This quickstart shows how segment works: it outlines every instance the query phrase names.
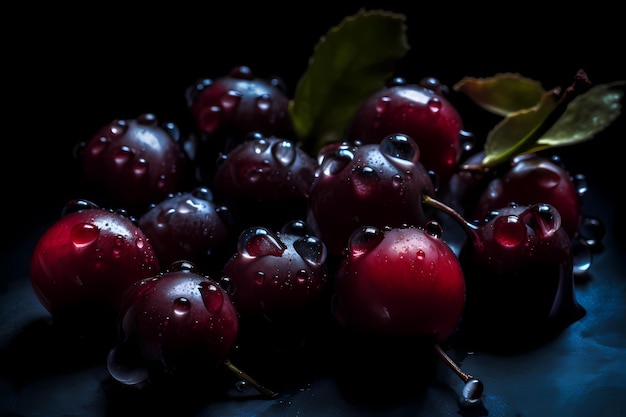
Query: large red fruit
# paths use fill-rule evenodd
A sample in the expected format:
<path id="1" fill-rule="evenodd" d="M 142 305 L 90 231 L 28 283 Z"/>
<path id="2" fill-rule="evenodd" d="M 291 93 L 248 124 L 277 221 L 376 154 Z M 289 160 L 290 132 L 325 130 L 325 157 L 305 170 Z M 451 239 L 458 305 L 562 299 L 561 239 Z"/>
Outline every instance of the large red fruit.
<path id="1" fill-rule="evenodd" d="M 159 264 L 153 248 L 147 238 L 135 223 L 121 213 L 110 211 L 85 202 L 77 202 L 69 205 L 66 213 L 44 232 L 35 246 L 30 263 L 30 279 L 36 295 L 45 308 L 54 315 L 65 313 L 78 315 L 87 309 L 91 311 L 97 308 L 111 309 L 115 311 L 119 306 L 125 291 L 136 281 L 159 273 Z M 69 206 L 77 210 L 69 212 Z"/>
<path id="2" fill-rule="evenodd" d="M 369 143 L 379 143 L 386 135 L 400 133 L 412 137 L 417 143 L 421 152 L 420 160 L 427 170 L 432 170 L 437 174 L 439 184 L 446 184 L 455 171 L 462 155 L 462 145 L 460 139 L 463 132 L 463 121 L 457 109 L 444 95 L 437 82 L 426 86 L 408 83 L 403 79 L 396 79 L 394 84 L 381 89 L 365 100 L 355 114 L 349 130 L 349 139 Z"/>
<path id="3" fill-rule="evenodd" d="M 379 228 L 368 226 L 361 227 L 351 235 L 347 253 L 339 267 L 336 278 L 335 313 L 338 320 L 343 326 L 357 328 L 378 335 L 432 337 L 434 342 L 439 343 L 450 337 L 455 330 L 463 312 L 465 301 L 465 283 L 463 271 L 457 257 L 447 243 L 440 238 L 441 229 L 434 223 L 429 223 L 425 228 L 417 227 Z"/>

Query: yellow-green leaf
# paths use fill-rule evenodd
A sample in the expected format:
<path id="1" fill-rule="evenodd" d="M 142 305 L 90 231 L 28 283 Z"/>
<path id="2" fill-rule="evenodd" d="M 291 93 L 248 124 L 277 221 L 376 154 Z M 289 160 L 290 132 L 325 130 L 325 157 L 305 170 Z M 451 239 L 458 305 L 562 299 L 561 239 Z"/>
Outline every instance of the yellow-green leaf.
<path id="1" fill-rule="evenodd" d="M 316 150 L 326 143 L 341 139 L 350 121 L 360 104 L 373 93 L 384 86 L 386 81 L 392 76 L 397 62 L 409 49 L 406 34 L 406 15 L 378 10 L 367 11 L 362 8 L 358 13 L 343 19 L 340 24 L 332 28 L 322 37 L 315 47 L 306 70 L 297 83 L 294 96 L 290 103 L 289 110 L 296 134 L 300 139 L 304 148 L 311 150 Z"/>
<path id="2" fill-rule="evenodd" d="M 491 167 L 511 159 L 517 155 L 533 151 L 537 151 L 535 132 L 556 106 L 558 96 L 555 89 L 550 92 L 544 93 L 539 103 L 535 106 L 531 108 L 527 108 L 508 115 L 489 132 L 484 147 L 485 155 L 481 165 Z"/>
<path id="3" fill-rule="evenodd" d="M 524 77 L 517 73 L 502 73 L 486 78 L 465 77 L 454 85 L 453 89 L 466 95 L 476 104 L 482 108 L 492 113 L 503 116 L 536 106 L 544 95 L 545 91 L 539 82 Z"/>
<path id="4" fill-rule="evenodd" d="M 605 129 L 621 115 L 621 102 L 624 96 L 626 81 L 618 81 L 613 83 L 594 86 L 588 91 L 576 97 L 568 106 L 565 112 L 551 128 L 537 141 L 538 146 L 551 147 L 570 145 L 591 139 L 598 133 Z"/>

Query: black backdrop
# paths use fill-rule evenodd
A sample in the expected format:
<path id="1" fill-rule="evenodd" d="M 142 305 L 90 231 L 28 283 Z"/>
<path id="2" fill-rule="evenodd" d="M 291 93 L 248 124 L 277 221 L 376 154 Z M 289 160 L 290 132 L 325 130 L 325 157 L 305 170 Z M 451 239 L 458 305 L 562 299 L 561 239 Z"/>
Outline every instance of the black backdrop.
<path id="1" fill-rule="evenodd" d="M 450 86 L 465 76 L 487 76 L 511 70 L 542 82 L 546 88 L 567 84 L 579 68 L 585 69 L 593 82 L 599 83 L 626 79 L 621 24 L 615 12 L 596 5 L 550 12 L 526 3 L 497 10 L 477 6 L 423 5 L 418 2 L 335 2 L 332 7 L 293 2 L 285 6 L 243 5 L 238 2 L 216 5 L 212 1 L 190 5 L 179 3 L 133 7 L 91 2 L 88 8 L 50 6 L 40 7 L 18 6 L 3 27 L 4 106 L 3 171 L 5 230 L 19 235 L 24 224 L 57 215 L 60 205 L 73 196 L 71 186 L 77 174 L 72 167 L 72 148 L 77 142 L 88 139 L 101 126 L 116 118 L 133 118 L 146 111 L 184 126 L 188 119 L 183 90 L 200 77 L 219 77 L 235 65 L 248 64 L 259 76 L 280 75 L 292 91 L 305 69 L 316 42 L 331 27 L 361 8 L 393 11 L 406 14 L 410 51 L 397 67 L 397 74 L 415 82 L 425 76 L 435 76 Z M 621 184 L 624 178 L 619 149 L 625 133 L 623 117 L 595 140 L 562 152 L 574 156 L 586 174 L 597 177 L 601 187 L 607 180 Z M 485 126 L 475 109 L 464 109 L 463 97 L 457 99 L 468 129 L 480 132 Z"/>

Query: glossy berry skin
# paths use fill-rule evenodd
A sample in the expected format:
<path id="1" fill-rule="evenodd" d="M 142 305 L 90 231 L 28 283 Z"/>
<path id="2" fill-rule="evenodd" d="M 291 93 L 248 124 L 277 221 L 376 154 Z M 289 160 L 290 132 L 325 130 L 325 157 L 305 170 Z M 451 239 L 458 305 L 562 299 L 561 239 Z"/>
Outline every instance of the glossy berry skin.
<path id="1" fill-rule="evenodd" d="M 317 161 L 290 140 L 272 136 L 267 137 L 259 134 L 254 134 L 219 159 L 213 182 L 216 195 L 235 212 L 242 228 L 259 224 L 263 224 L 271 228 L 278 228 L 288 221 L 305 217 L 309 190 L 314 179 L 317 166 Z"/>
<path id="2" fill-rule="evenodd" d="M 481 219 L 491 211 L 504 207 L 512 202 L 522 205 L 542 203 L 550 204 L 557 209 L 560 215 L 563 227 L 571 239 L 575 237 L 582 221 L 583 215 L 581 194 L 567 170 L 553 160 L 534 154 L 518 156 L 511 162 L 511 166 L 502 174 L 490 180 L 476 202 L 471 216 L 476 219 Z"/>
<path id="3" fill-rule="evenodd" d="M 552 337 L 584 315 L 585 311 L 575 299 L 571 240 L 562 226 L 560 214 L 553 206 L 547 204 L 521 205 L 511 204 L 492 212 L 484 221 L 475 223 L 468 229 L 469 237 L 459 256 L 466 276 L 467 300 L 461 333 L 474 345 L 483 349 L 504 351 L 524 350 L 537 345 Z"/>
<path id="4" fill-rule="evenodd" d="M 158 259 L 154 250 L 145 234 L 130 218 L 120 213 L 98 207 L 88 202 L 68 202 L 67 212 L 46 230 L 35 245 L 30 264 L 30 279 L 36 295 L 45 308 L 54 316 L 82 316 L 87 311 L 117 312 L 125 291 L 136 281 L 146 277 L 152 276 L 160 271 Z"/>
<path id="5" fill-rule="evenodd" d="M 340 255 L 345 247 L 352 232 L 364 225 L 382 228 L 386 226 L 399 226 L 403 224 L 422 225 L 426 223 L 426 218 L 420 197 L 425 193 L 434 193 L 434 188 L 431 178 L 420 161 L 420 152 L 416 142 L 406 135 L 389 135 L 379 143 L 363 144 L 358 142 L 352 143 L 347 142 L 328 145 L 320 150 L 318 157 L 318 170 L 310 191 L 307 216 L 307 222 L 316 235 L 321 237 L 331 254 Z"/>
<path id="6" fill-rule="evenodd" d="M 436 88 L 429 84 L 411 84 L 400 78 L 376 92 L 363 102 L 356 112 L 348 131 L 348 138 L 366 143 L 378 143 L 387 135 L 399 133 L 409 136 L 415 140 L 420 149 L 420 160 L 427 170 L 433 170 L 437 175 L 439 185 L 445 185 L 455 171 L 462 155 L 461 136 L 464 126 L 463 121 L 457 109 L 446 97 L 441 88 Z"/>
<path id="7" fill-rule="evenodd" d="M 457 257 L 449 246 L 440 238 L 441 229 L 432 229 L 436 224 L 431 222 L 427 227 L 438 232 L 432 234 L 420 227 L 377 228 L 370 226 L 365 226 L 355 231 L 350 238 L 347 252 L 336 274 L 334 307 L 337 320 L 344 327 L 361 329 L 375 335 L 398 336 L 417 336 L 429 338 L 438 343 L 445 341 L 454 333 L 463 312 L 465 301 L 465 287 L 464 274 Z"/>
<path id="8" fill-rule="evenodd" d="M 180 132 L 174 124 L 160 125 L 154 114 L 146 113 L 134 119 L 117 119 L 100 128 L 89 141 L 77 144 L 77 155 L 81 166 L 83 177 L 87 184 L 86 191 L 94 193 L 92 199 L 108 206 L 116 206 L 138 213 L 142 211 L 150 204 L 160 201 L 171 193 L 176 192 L 183 178 L 186 161 L 180 142 Z"/>
<path id="9" fill-rule="evenodd" d="M 214 171 L 213 166 L 220 153 L 228 152 L 238 144 L 244 141 L 249 133 L 258 132 L 267 136 L 271 135 L 287 137 L 292 133 L 292 125 L 288 110 L 289 100 L 284 82 L 279 77 L 267 78 L 257 77 L 248 66 L 243 65 L 233 67 L 228 74 L 220 77 L 200 79 L 186 90 L 187 105 L 198 134 L 196 138 L 196 146 L 197 150 L 195 158 L 198 166 L 198 176 L 204 181 L 212 177 Z"/>
<path id="10" fill-rule="evenodd" d="M 252 227 L 243 231 L 239 237 L 237 251 L 227 262 L 221 273 L 229 282 L 231 298 L 241 315 L 253 315 L 292 310 L 303 310 L 320 298 L 328 283 L 327 251 L 324 243 L 318 238 L 310 234 L 304 222 L 295 220 L 286 224 L 277 233 L 265 227 Z"/>
<path id="11" fill-rule="evenodd" d="M 233 349 L 239 333 L 239 321 L 237 313 L 227 293 L 214 281 L 207 276 L 200 274 L 193 264 L 182 262 L 162 273 L 139 281 L 131 288 L 120 314 L 118 343 L 109 354 L 108 365 L 111 375 L 121 382 L 131 385 L 147 382 L 151 373 L 163 373 L 173 375 L 193 373 L 206 376 L 203 372 L 210 371 L 223 363 Z"/>
<path id="12" fill-rule="evenodd" d="M 204 270 L 209 268 L 212 261 L 220 262 L 223 256 L 221 247 L 227 242 L 230 225 L 228 219 L 228 208 L 216 204 L 213 198 L 213 193 L 206 187 L 198 187 L 190 191 L 173 193 L 165 199 L 154 205 L 138 219 L 138 224 L 149 239 L 158 257 L 162 270 L 168 269 L 172 263 L 182 260 L 190 261 Z"/>

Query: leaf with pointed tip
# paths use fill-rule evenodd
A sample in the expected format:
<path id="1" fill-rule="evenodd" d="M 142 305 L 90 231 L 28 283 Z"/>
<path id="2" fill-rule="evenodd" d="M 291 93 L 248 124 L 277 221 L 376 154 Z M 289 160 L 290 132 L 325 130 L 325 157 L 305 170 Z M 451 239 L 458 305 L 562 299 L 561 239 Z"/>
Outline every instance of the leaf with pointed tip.
<path id="1" fill-rule="evenodd" d="M 494 76 L 483 78 L 465 77 L 454 85 L 453 89 L 466 95 L 476 104 L 480 107 L 496 115 L 505 116 L 518 111 L 536 106 L 538 104 L 545 92 L 541 84 L 537 81 L 526 78 L 518 73 L 499 73 Z"/>
<path id="2" fill-rule="evenodd" d="M 538 146 L 552 147 L 576 144 L 590 139 L 613 123 L 621 113 L 621 102 L 624 96 L 626 81 L 617 81 L 612 83 L 594 86 L 584 93 L 574 98 L 567 108 L 565 112 L 558 120 L 537 142 Z"/>
<path id="3" fill-rule="evenodd" d="M 298 81 L 293 99 L 290 101 L 289 110 L 296 134 L 300 139 L 304 148 L 313 151 L 319 150 L 324 144 L 341 139 L 359 105 L 369 96 L 384 86 L 386 81 L 392 76 L 397 61 L 404 56 L 409 49 L 406 36 L 406 15 L 378 10 L 366 11 L 362 9 L 358 13 L 343 19 L 340 24 L 330 29 L 318 42 L 305 72 Z"/>
<path id="4" fill-rule="evenodd" d="M 537 139 L 535 133 L 537 130 L 555 108 L 557 103 L 558 95 L 556 89 L 543 94 L 539 103 L 533 107 L 520 110 L 507 116 L 490 131 L 486 139 L 484 149 L 485 155 L 481 163 L 483 166 L 492 167 L 515 157 L 523 153 L 528 153 L 531 149 L 535 149 Z"/>

